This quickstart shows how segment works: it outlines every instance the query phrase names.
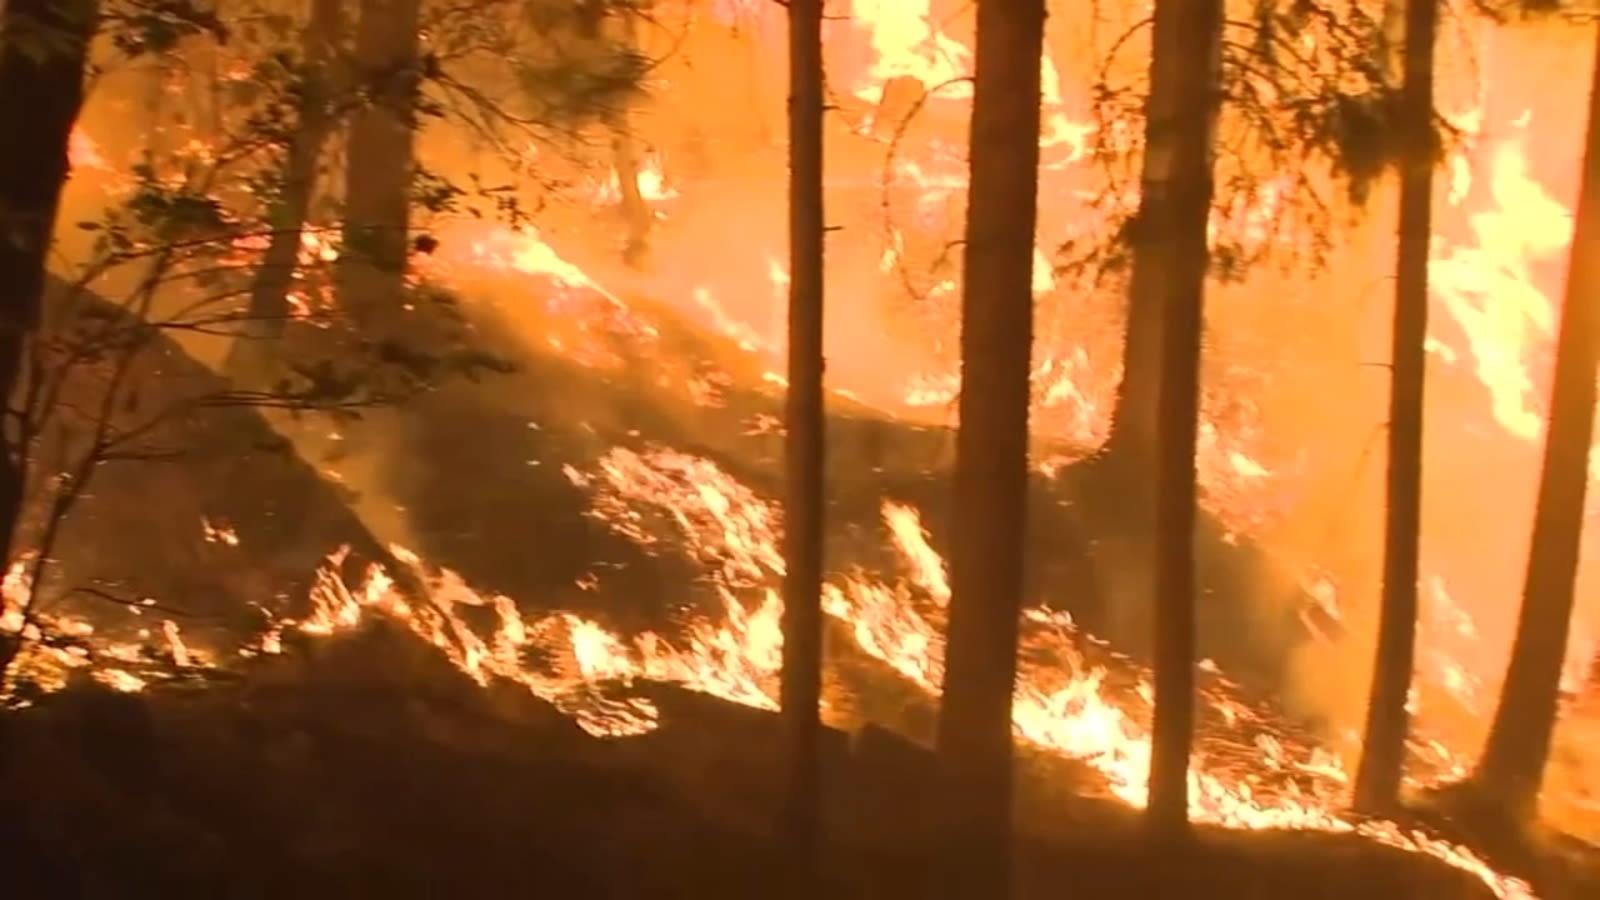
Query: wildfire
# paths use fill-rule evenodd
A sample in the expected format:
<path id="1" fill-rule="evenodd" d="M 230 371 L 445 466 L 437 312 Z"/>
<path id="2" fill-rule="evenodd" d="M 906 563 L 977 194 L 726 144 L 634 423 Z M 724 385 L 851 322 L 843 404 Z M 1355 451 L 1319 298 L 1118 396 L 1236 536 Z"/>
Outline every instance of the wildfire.
<path id="1" fill-rule="evenodd" d="M 448 571 L 434 572 L 402 548 L 395 555 L 427 578 L 428 597 L 406 599 L 381 569 L 354 586 L 338 577 L 340 554 L 318 574 L 306 619 L 274 623 L 250 652 L 280 653 L 285 632 L 330 635 L 378 613 L 402 622 L 476 680 L 515 680 L 564 710 L 594 734 L 624 736 L 653 729 L 658 713 L 648 700 L 616 690 L 635 681 L 670 682 L 756 708 L 776 709 L 775 677 L 781 661 L 779 511 L 707 459 L 657 448 L 610 451 L 590 471 L 568 470 L 570 480 L 592 491 L 591 516 L 645 546 L 676 546 L 704 568 L 714 586 L 707 599 L 715 614 L 695 617 L 677 635 L 613 633 L 598 622 L 561 612 L 528 618 L 510 598 L 480 596 Z M 1485 187 L 1462 236 L 1437 239 L 1430 269 L 1441 328 L 1430 347 L 1441 360 L 1469 360 L 1495 423 L 1516 441 L 1535 442 L 1542 432 L 1541 392 L 1555 316 L 1546 264 L 1560 264 L 1571 243 L 1572 215 L 1532 173 L 1524 115 L 1518 130 L 1483 141 L 1481 160 L 1451 159 L 1450 203 L 1463 204 L 1473 182 Z M 1497 875 L 1469 851 L 1389 823 L 1355 822 L 1339 817 L 1347 778 L 1337 760 L 1318 748 L 1275 733 L 1271 716 L 1242 704 L 1220 680 L 1207 689 L 1209 733 L 1190 770 L 1193 818 L 1235 828 L 1287 828 L 1350 832 L 1471 871 L 1503 897 L 1530 897 L 1526 884 Z M 1094 656 L 1093 641 L 1058 610 L 1029 609 L 1013 721 L 1020 740 L 1092 765 L 1112 795 L 1136 807 L 1145 802 L 1149 750 L 1147 681 L 1126 663 Z M 453 221 L 440 228 L 442 253 L 421 264 L 462 282 L 480 278 L 541 279 L 554 289 L 539 297 L 553 324 L 538 340 L 577 363 L 609 369 L 657 346 L 659 326 L 579 263 L 556 230 Z M 889 501 L 881 514 L 902 572 L 890 578 L 860 571 L 836 577 L 825 587 L 825 610 L 853 647 L 935 700 L 943 672 L 943 609 L 950 591 L 942 559 L 930 544 L 914 507 Z M 866 61 L 831 72 L 857 101 L 879 104 L 891 79 L 912 78 L 947 102 L 969 100 L 972 52 L 923 0 L 851 0 L 849 27 L 865 37 Z M 1200 470 L 1209 498 L 1233 528 L 1248 532 L 1269 518 L 1285 467 L 1263 448 L 1260 410 L 1237 400 L 1228 411 L 1210 403 L 1201 433 Z M 1050 333 L 1035 350 L 1035 403 L 1041 430 L 1087 448 L 1104 436 L 1115 380 L 1099 376 L 1083 335 Z M 145 652 L 131 645 L 94 645 L 89 625 L 67 619 L 25 621 L 27 579 L 18 565 L 5 578 L 0 628 L 38 638 L 42 624 L 82 639 L 65 647 L 31 640 L 24 668 L 30 678 L 52 687 L 80 668 L 119 690 L 139 690 L 159 676 L 140 667 Z M 783 347 L 778 303 L 788 282 L 779 247 L 751 247 L 767 265 L 758 286 L 763 314 L 740 318 L 740 285 L 719 280 L 720 258 L 712 253 L 696 286 L 665 298 L 775 369 Z M 1461 655 L 1482 640 L 1476 623 L 1437 575 L 1429 581 L 1419 654 L 1423 680 L 1480 715 L 1492 688 Z M 893 162 L 886 177 L 915 195 L 919 226 L 944 215 L 944 201 L 966 189 L 961 154 L 946 147 Z M 1067 148 L 1047 165 L 1058 170 L 1081 160 L 1094 127 L 1067 116 L 1054 60 L 1044 57 L 1045 146 Z M 959 392 L 959 373 L 931 364 L 893 372 L 904 408 L 948 408 Z M 668 180 L 658 155 L 647 154 L 636 187 L 651 205 L 694 198 L 694 184 Z M 1229 211 L 1264 241 L 1285 200 L 1270 182 L 1250 208 Z M 169 621 L 159 627 L 161 654 L 178 668 L 208 664 Z M 706 406 L 717 402 L 719 375 L 659 376 Z M 69 148 L 75 168 L 110 170 L 100 146 L 79 130 Z M 337 241 L 308 231 L 300 255 L 304 267 L 338 258 Z M 907 236 L 896 227 L 883 248 L 881 276 L 905 263 Z M 1578 679 L 1595 645 L 1580 626 L 1568 659 L 1569 678 Z M 1427 755 L 1443 776 L 1466 769 L 1452 748 L 1435 743 Z M 1034 272 L 1042 307 L 1060 287 L 1042 251 Z M 947 313 L 960 293 L 946 272 L 926 292 Z M 594 203 L 616 204 L 622 188 L 615 170 L 589 193 Z M 459 613 L 464 607 L 492 611 L 495 628 L 480 634 Z M 207 541 L 236 547 L 232 527 L 203 521 Z M 327 300 L 303 285 L 290 296 L 303 311 Z M 1317 596 L 1335 618 L 1337 590 L 1322 577 Z M 534 655 L 558 660 L 552 667 L 528 666 Z M 769 16 L 738 0 L 720 5 Z M 1053 457 L 1038 466 L 1053 473 L 1063 462 Z M 259 253 L 260 239 L 239 248 Z"/>

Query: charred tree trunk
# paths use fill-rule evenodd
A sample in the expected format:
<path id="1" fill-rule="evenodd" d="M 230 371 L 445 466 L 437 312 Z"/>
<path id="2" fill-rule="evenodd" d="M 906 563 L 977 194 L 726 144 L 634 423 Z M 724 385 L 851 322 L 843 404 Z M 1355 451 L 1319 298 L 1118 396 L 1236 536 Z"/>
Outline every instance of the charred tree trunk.
<path id="1" fill-rule="evenodd" d="M 1010 897 L 1010 835 L 1013 729 L 1011 716 L 1023 575 L 1028 478 L 1028 441 L 1033 314 L 1032 271 L 1037 209 L 1041 91 L 1040 68 L 1046 12 L 1044 0 L 981 0 L 977 13 L 975 89 L 970 130 L 970 181 L 963 262 L 962 370 L 953 500 L 954 520 L 947 653 L 937 739 L 952 818 L 949 836 L 959 850 L 951 882 L 954 896 Z"/>
<path id="2" fill-rule="evenodd" d="M 795 897 L 818 896 L 820 831 L 820 699 L 822 660 L 822 590 L 824 527 L 824 318 L 823 81 L 821 40 L 822 0 L 791 0 L 788 8 L 790 39 L 789 151 L 790 279 L 785 454 L 783 662 L 781 676 L 781 710 L 787 733 L 788 779 L 780 837 L 793 860 L 790 882 Z"/>
<path id="3" fill-rule="evenodd" d="M 1433 74 L 1439 0 L 1407 0 L 1404 12 L 1403 76 L 1399 115 L 1404 143 L 1400 181 L 1396 293 L 1392 340 L 1392 379 L 1389 410 L 1386 515 L 1382 600 L 1376 656 L 1361 760 L 1356 779 L 1354 799 L 1356 809 L 1370 813 L 1389 812 L 1399 801 L 1409 723 L 1407 701 L 1413 675 L 1418 603 L 1424 401 L 1429 293 L 1428 274 L 1434 153 L 1433 128 Z"/>
<path id="4" fill-rule="evenodd" d="M 1188 832 L 1188 770 L 1194 719 L 1196 619 L 1195 600 L 1196 449 L 1199 412 L 1204 293 L 1209 264 L 1207 228 L 1213 191 L 1213 143 L 1220 98 L 1220 49 L 1223 12 L 1221 0 L 1158 0 L 1155 10 L 1141 203 L 1135 223 L 1135 251 L 1146 263 L 1136 302 L 1159 303 L 1160 322 L 1154 491 L 1155 558 L 1154 563 L 1154 711 L 1148 817 L 1152 836 L 1162 840 L 1182 839 Z"/>
<path id="5" fill-rule="evenodd" d="M 1502 814 L 1518 820 L 1534 815 L 1558 711 L 1561 672 L 1571 624 L 1596 401 L 1596 294 L 1600 292 L 1600 63 L 1597 59 L 1592 87 L 1583 173 L 1556 349 L 1551 407 L 1522 604 L 1508 669 L 1485 749 L 1474 776 L 1475 783 Z"/>
<path id="6" fill-rule="evenodd" d="M 47 259 L 64 183 L 69 174 L 69 138 L 84 101 L 83 81 L 89 45 L 96 28 L 100 5 L 98 0 L 7 0 L 0 15 L 0 121 L 12 129 L 6 140 L 0 140 L 0 298 L 0 397 L 13 409 L 23 381 L 29 338 L 38 326 L 46 280 Z M 0 564 L 9 564 L 22 510 L 29 445 L 28 427 L 7 415 L 0 461 Z"/>
<path id="7" fill-rule="evenodd" d="M 420 0 L 360 0 L 354 52 L 354 80 L 367 102 L 353 118 L 348 139 L 343 248 L 335 282 L 342 312 L 362 331 L 382 333 L 400 309 L 409 252 L 409 212 L 415 160 L 415 117 L 420 78 L 419 52 Z"/>
<path id="8" fill-rule="evenodd" d="M 304 230 L 309 219 L 320 161 L 334 125 L 332 67 L 342 23 L 341 0 L 313 0 L 303 48 L 303 74 L 297 112 L 298 128 L 290 142 L 284 162 L 282 191 L 270 213 L 271 238 L 252 282 L 245 321 L 225 363 L 231 377 L 251 379 L 263 370 L 272 354 L 266 344 L 282 335 L 290 314 L 288 298 L 300 256 Z"/>

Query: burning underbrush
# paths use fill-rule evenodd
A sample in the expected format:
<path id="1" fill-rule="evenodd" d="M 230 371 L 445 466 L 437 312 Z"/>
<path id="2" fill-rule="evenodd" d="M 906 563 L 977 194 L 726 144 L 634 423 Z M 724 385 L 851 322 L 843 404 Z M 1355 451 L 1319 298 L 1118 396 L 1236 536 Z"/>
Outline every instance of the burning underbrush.
<path id="1" fill-rule="evenodd" d="M 205 690 L 166 688 L 141 694 L 75 689 L 4 720 L 7 751 L 0 777 L 8 813 L 0 823 L 0 854 L 23 897 L 45 889 L 72 896 L 434 896 L 446 889 L 459 896 L 754 897 L 770 893 L 775 856 L 759 823 L 770 798 L 780 732 L 771 714 L 657 687 L 664 727 L 631 741 L 594 739 L 526 691 L 502 681 L 481 688 L 434 650 L 379 615 L 345 632 L 211 678 Z M 1129 818 L 1112 806 L 1079 803 L 1077 815 L 1098 823 L 1097 832 L 1074 826 L 1075 843 L 1027 838 L 1020 849 L 1018 897 L 1056 897 L 1063 882 L 1100 894 L 1151 895 L 1158 870 L 1194 897 L 1281 896 L 1490 896 L 1462 873 L 1346 837 L 1205 834 L 1195 865 L 1142 863 L 1126 833 Z M 828 743 L 831 897 L 923 897 L 935 887 L 917 849 L 915 824 L 927 817 L 907 776 L 907 749 L 871 736 L 851 743 L 835 733 Z"/>
<path id="2" fill-rule="evenodd" d="M 596 738 L 624 738 L 693 729 L 694 712 L 675 729 L 674 708 L 653 685 L 673 685 L 756 710 L 773 710 L 781 646 L 775 585 L 782 572 L 776 507 L 711 462 L 667 448 L 610 451 L 589 471 L 569 467 L 563 476 L 589 498 L 589 518 L 655 554 L 679 557 L 694 569 L 704 599 L 700 611 L 684 610 L 673 631 L 625 634 L 570 612 L 536 612 L 506 597 L 478 594 L 451 572 L 431 569 L 406 550 L 394 550 L 421 590 L 400 590 L 388 573 L 374 566 L 360 582 L 345 581 L 340 554 L 318 575 L 307 616 L 280 620 L 241 649 L 196 653 L 171 626 L 162 632 L 168 668 L 188 680 L 223 681 L 220 693 L 262 691 L 286 673 L 346 652 L 341 634 L 378 620 L 437 649 L 448 668 L 431 663 L 442 686 L 406 686 L 386 702 L 422 706 L 463 676 L 486 689 L 472 704 L 533 703 L 505 699 L 532 693 Z M 1391 823 L 1349 821 L 1338 816 L 1346 780 L 1338 761 L 1266 708 L 1246 702 L 1227 679 L 1215 674 L 1207 683 L 1204 737 L 1193 768 L 1195 819 L 1228 829 L 1305 831 L 1346 835 L 1449 863 L 1502 897 L 1532 896 L 1525 883 L 1497 874 L 1467 849 Z M 888 570 L 841 573 L 829 583 L 824 603 L 833 623 L 825 716 L 836 726 L 856 732 L 868 723 L 916 735 L 935 701 L 942 667 L 942 607 L 948 595 L 943 566 L 912 507 L 886 502 L 880 532 L 897 564 Z M 1024 794 L 1099 796 L 1122 808 L 1142 806 L 1149 758 L 1147 683 L 1139 668 L 1086 637 L 1059 610 L 1029 609 L 1015 715 L 1018 738 L 1042 764 L 1035 771 L 1073 784 L 1041 783 Z M 53 652 L 40 648 L 32 654 L 32 667 L 75 666 L 124 691 L 140 685 L 124 662 L 108 651 Z M 390 745 L 396 757 L 411 753 L 405 731 L 369 724 L 364 732 L 369 751 Z M 249 699 L 218 700 L 208 690 L 188 700 L 154 700 L 150 703 L 252 708 Z M 436 743 L 451 745 L 462 737 L 414 722 Z M 387 679 L 385 663 L 352 680 L 353 684 Z M 1054 803 L 1046 806 L 1034 830 L 1049 830 Z M 708 726 L 697 740 L 716 744 L 718 728 Z M 593 750 L 628 758 L 626 749 Z M 410 649 L 397 658 L 421 659 Z"/>

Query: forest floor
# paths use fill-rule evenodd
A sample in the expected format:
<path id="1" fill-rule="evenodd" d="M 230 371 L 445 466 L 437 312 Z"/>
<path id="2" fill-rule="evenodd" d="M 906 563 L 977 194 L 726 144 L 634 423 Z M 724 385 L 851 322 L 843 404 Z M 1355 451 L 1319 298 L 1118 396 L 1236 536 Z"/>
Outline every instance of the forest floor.
<path id="1" fill-rule="evenodd" d="M 768 839 L 780 738 L 774 715 L 664 686 L 649 689 L 663 714 L 661 729 L 632 739 L 597 740 L 519 686 L 478 687 L 423 641 L 372 623 L 358 633 L 296 642 L 287 652 L 124 695 L 85 683 L 0 718 L 0 857 L 15 897 L 432 897 L 437 896 L 770 897 L 778 855 Z M 355 549 L 346 578 L 366 559 L 389 563 L 373 506 L 390 502 L 424 558 L 533 609 L 571 608 L 625 634 L 663 626 L 713 593 L 682 554 L 644 546 L 598 524 L 566 468 L 588 471 L 612 447 L 662 446 L 711 459 L 762 497 L 775 494 L 779 438 L 751 425 L 780 411 L 757 366 L 657 317 L 656 344 L 618 337 L 586 350 L 632 360 L 620 365 L 585 364 L 578 353 L 520 353 L 517 375 L 443 388 L 375 421 L 365 440 L 383 464 L 337 488 L 324 470 L 355 465 L 269 449 L 275 433 L 255 411 L 181 419 L 169 442 L 201 450 L 177 464 L 107 466 L 70 519 L 55 557 L 63 591 L 81 581 L 126 598 L 155 597 L 199 645 L 232 646 L 272 616 L 297 615 L 322 557 L 343 543 Z M 1085 765 L 1024 755 L 1019 793 L 1019 897 L 1083 896 L 1457 898 L 1489 896 L 1473 878 L 1436 861 L 1337 834 L 1204 831 L 1184 860 L 1146 850 L 1127 806 L 1086 796 L 1104 785 Z M 831 731 L 826 761 L 829 897 L 939 897 L 945 871 L 925 851 L 936 810 L 929 753 L 871 727 L 851 736 Z M 831 421 L 831 561 L 871 569 L 883 546 L 879 502 L 894 497 L 920 508 L 936 543 L 944 525 L 949 432 L 885 421 L 840 400 Z M 1035 482 L 1034 600 L 1079 599 L 1084 568 L 1060 550 L 1068 533 L 1100 533 L 1061 480 Z M 1535 877 L 1544 900 L 1593 900 L 1600 884 L 1556 854 L 1506 846 L 1509 863 Z M 147 372 L 153 402 L 216 390 L 215 378 L 174 346 L 163 346 Z M 918 735 L 930 701 L 904 702 L 881 665 L 853 685 L 862 706 L 895 706 L 879 719 Z M 1264 562 L 1240 549 L 1209 566 L 1218 605 L 1244 600 L 1235 576 Z M 149 629 L 137 611 L 78 596 L 73 605 L 119 636 Z M 1249 642 L 1212 638 L 1219 660 L 1286 653 L 1285 644 L 1249 629 Z M 685 385 L 709 372 L 722 387 L 716 402 L 694 403 Z M 228 525 L 237 541 L 214 541 L 210 525 Z M 1209 634 L 1229 638 L 1248 629 L 1218 625 Z M 1263 664 L 1262 690 L 1277 683 Z"/>
<path id="2" fill-rule="evenodd" d="M 425 643 L 380 621 L 252 663 L 226 680 L 162 685 L 140 694 L 120 694 L 86 683 L 1 719 L 0 854 L 12 897 L 436 897 L 572 896 L 630 898 L 773 897 L 778 856 L 766 835 L 775 797 L 780 729 L 775 715 L 665 688 L 655 690 L 663 727 L 634 739 L 595 739 L 519 687 L 479 688 Z M 1024 764 L 1017 897 L 1102 896 L 1215 898 L 1471 898 L 1493 896 L 1470 876 L 1430 859 L 1376 846 L 1359 838 L 1323 834 L 1202 831 L 1185 861 L 1144 851 L 1132 811 L 1111 802 L 1071 797 L 1074 766 Z M 943 870 L 922 849 L 933 810 L 927 754 L 873 730 L 849 736 L 829 731 L 827 745 L 828 897 L 937 897 Z M 1546 900 L 1596 896 L 1559 885 L 1543 887 Z"/>

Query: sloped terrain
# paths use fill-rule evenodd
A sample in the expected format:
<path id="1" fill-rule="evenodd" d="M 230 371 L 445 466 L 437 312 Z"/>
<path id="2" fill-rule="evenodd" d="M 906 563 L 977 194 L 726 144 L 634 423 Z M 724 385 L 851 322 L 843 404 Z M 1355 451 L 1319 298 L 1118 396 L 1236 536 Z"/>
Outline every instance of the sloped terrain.
<path id="1" fill-rule="evenodd" d="M 105 633 L 121 636 L 154 625 L 149 616 L 134 617 L 123 604 L 152 600 L 187 633 L 236 635 L 261 628 L 264 610 L 281 616 L 302 602 L 324 556 L 343 545 L 351 547 L 351 570 L 388 555 L 351 510 L 342 491 L 294 454 L 256 407 L 209 403 L 226 392 L 229 385 L 166 335 L 157 335 L 128 373 L 126 398 L 110 413 L 114 428 L 141 434 L 115 451 L 121 457 L 95 465 L 81 497 L 68 509 L 53 547 L 41 598 L 47 609 L 87 615 Z M 76 466 L 90 422 L 77 411 L 99 409 L 106 390 L 105 367 L 79 366 L 61 387 L 61 411 L 53 421 L 71 428 L 67 444 L 52 430 L 37 455 L 38 478 L 28 531 L 35 547 L 51 503 L 47 475 Z M 92 295 L 81 298 L 80 315 L 114 318 L 122 314 L 111 303 Z"/>
<path id="2" fill-rule="evenodd" d="M 452 383 L 407 406 L 367 439 L 384 468 L 379 490 L 404 511 L 414 549 L 434 563 L 460 571 L 473 586 L 507 594 L 532 607 L 580 607 L 625 627 L 695 602 L 669 547 L 647 554 L 584 518 L 584 498 L 563 469 L 589 470 L 599 455 L 614 447 L 662 446 L 709 459 L 764 497 L 781 496 L 781 396 L 759 356 L 698 328 L 667 307 L 646 298 L 608 300 L 595 292 L 523 277 L 515 294 L 502 286 L 487 296 L 516 296 L 516 301 L 474 302 L 470 312 L 485 335 L 514 335 L 518 342 L 508 350 L 521 370 L 476 384 Z M 1090 458 L 1034 482 L 1029 560 L 1032 598 L 1070 611 L 1091 630 L 1137 657 L 1144 656 L 1148 617 L 1139 582 L 1147 536 L 1129 528 L 1118 476 Z M 948 527 L 948 470 L 953 458 L 953 435 L 946 429 L 899 422 L 843 396 L 834 396 L 828 428 L 829 567 L 881 569 L 880 504 L 887 498 L 919 508 L 938 548 Z M 1235 676 L 1267 692 L 1277 688 L 1290 652 L 1306 636 L 1297 619 L 1304 599 L 1299 586 L 1257 547 L 1228 535 L 1221 524 L 1208 519 L 1202 534 L 1203 615 L 1202 651 Z M 1084 449 L 1040 444 L 1040 457 L 1082 454 Z"/>
<path id="3" fill-rule="evenodd" d="M 140 695 L 119 695 L 94 686 L 75 688 L 1 720 L 0 796 L 6 806 L 0 852 L 14 896 L 105 897 L 460 896 L 763 897 L 776 890 L 775 849 L 764 839 L 781 736 L 774 716 L 698 696 L 658 691 L 666 725 L 643 739 L 608 741 L 588 737 L 554 711 L 515 687 L 479 689 L 422 642 L 378 622 L 354 633 L 312 642 L 205 686 L 169 684 Z M 1459 871 L 1351 839 L 1314 835 L 1205 834 L 1188 858 L 1145 856 L 1124 810 L 1062 796 L 1065 773 L 1057 763 L 1048 795 L 1035 774 L 1024 779 L 1029 836 L 1019 847 L 1020 897 L 1090 896 L 1471 898 L 1488 895 Z M 917 823 L 931 820 L 921 752 L 875 734 L 835 735 L 829 742 L 830 897 L 936 897 L 943 871 L 929 860 Z"/>

